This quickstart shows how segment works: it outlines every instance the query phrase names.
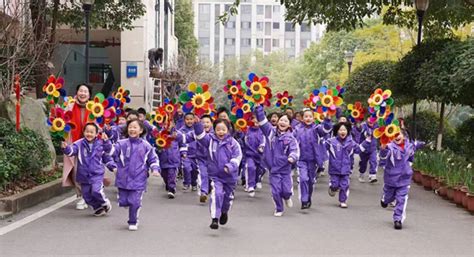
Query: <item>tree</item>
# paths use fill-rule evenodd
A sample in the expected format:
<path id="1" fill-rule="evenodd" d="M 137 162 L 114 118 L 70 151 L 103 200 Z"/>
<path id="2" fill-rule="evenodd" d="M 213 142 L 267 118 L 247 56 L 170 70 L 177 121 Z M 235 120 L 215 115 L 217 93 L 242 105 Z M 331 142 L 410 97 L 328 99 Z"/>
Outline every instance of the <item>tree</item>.
<path id="1" fill-rule="evenodd" d="M 427 97 L 427 99 L 441 103 L 440 115 L 437 142 L 437 150 L 441 150 L 444 126 L 445 106 L 447 104 L 457 104 L 461 98 L 472 98 L 472 96 L 465 96 L 462 84 L 453 83 L 453 70 L 459 56 L 468 49 L 470 43 L 466 43 L 458 41 L 452 41 L 445 45 L 444 49 L 440 51 L 431 59 L 422 64 L 419 70 L 419 76 L 415 88 L 419 92 Z"/>
<path id="2" fill-rule="evenodd" d="M 181 0 L 176 2 L 175 7 L 175 33 L 178 39 L 179 39 L 178 44 L 179 53 L 186 56 L 188 60 L 195 62 L 197 56 L 198 44 L 196 37 L 194 35 L 194 15 L 191 0 Z"/>
<path id="3" fill-rule="evenodd" d="M 388 79 L 393 70 L 396 63 L 393 61 L 373 61 L 364 64 L 355 70 L 351 75 L 349 79 L 345 85 L 347 89 L 347 95 L 345 99 L 349 98 L 352 103 L 352 100 L 357 101 L 365 102 L 369 96 L 373 93 L 375 89 L 379 88 L 388 89 L 392 89 L 392 84 L 391 86 Z M 395 97 L 397 105 L 400 104 L 399 99 L 403 97 L 397 95 L 393 97 Z"/>
<path id="4" fill-rule="evenodd" d="M 383 17 L 384 24 L 400 25 L 412 29 L 417 28 L 416 10 L 414 8 L 414 1 L 410 0 L 386 0 L 382 1 L 370 0 L 337 1 L 329 0 L 280 0 L 280 3 L 284 5 L 286 9 L 286 20 L 296 23 L 310 22 L 322 24 L 326 24 L 328 31 L 352 30 L 366 25 L 366 19 L 372 17 Z M 453 35 L 452 29 L 461 27 L 472 22 L 474 18 L 472 14 L 474 10 L 474 5 L 472 1 L 464 0 L 438 0 L 430 2 L 429 8 L 424 18 L 425 34 L 432 38 L 449 36 Z M 240 1 L 236 0 L 232 6 L 220 18 L 222 22 L 226 22 L 230 15 L 236 15 Z"/>
<path id="5" fill-rule="evenodd" d="M 474 39 L 470 38 L 465 42 L 466 46 L 466 50 L 456 57 L 456 60 L 453 65 L 454 65 L 451 76 L 452 83 L 460 87 L 462 92 L 458 101 L 459 104 L 468 105 L 472 108 L 474 108 L 474 44 Z"/>

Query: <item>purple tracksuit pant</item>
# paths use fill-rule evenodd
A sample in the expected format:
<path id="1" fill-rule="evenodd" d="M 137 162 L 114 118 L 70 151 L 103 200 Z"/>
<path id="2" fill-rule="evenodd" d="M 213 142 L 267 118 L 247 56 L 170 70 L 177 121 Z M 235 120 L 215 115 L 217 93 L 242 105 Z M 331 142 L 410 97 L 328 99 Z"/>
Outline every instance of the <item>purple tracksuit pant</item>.
<path id="1" fill-rule="evenodd" d="M 366 171 L 368 164 L 370 164 L 369 174 L 371 175 L 377 173 L 377 151 L 373 151 L 369 152 L 362 152 L 359 154 L 360 158 L 359 167 L 360 168 L 359 171 L 363 175 Z"/>
<path id="2" fill-rule="evenodd" d="M 133 225 L 137 224 L 138 222 L 139 209 L 141 208 L 141 204 L 144 191 L 140 190 L 130 190 L 119 188 L 118 191 L 118 202 L 120 207 L 129 207 L 129 217 L 128 224 Z"/>
<path id="3" fill-rule="evenodd" d="M 393 187 L 393 186 L 384 185 L 382 199 L 381 199 L 385 204 L 389 204 L 395 200 L 396 201 L 396 205 L 394 209 L 393 220 L 396 221 L 400 221 L 403 223 L 406 217 L 406 209 L 408 198 L 408 194 L 410 186 Z"/>
<path id="4" fill-rule="evenodd" d="M 264 171 L 261 165 L 261 161 L 256 159 L 249 156 L 246 157 L 245 172 L 246 187 L 247 189 L 251 188 L 255 189 L 256 185 L 256 183 L 261 181 L 261 177 L 263 176 Z"/>
<path id="5" fill-rule="evenodd" d="M 311 202 L 311 199 L 313 191 L 313 186 L 316 181 L 317 176 L 316 175 L 318 168 L 316 161 L 298 161 L 297 164 L 299 176 L 299 181 L 300 201 L 303 203 Z"/>
<path id="6" fill-rule="evenodd" d="M 339 189 L 339 202 L 344 204 L 347 200 L 349 195 L 349 190 L 350 180 L 349 175 L 331 174 L 330 175 L 330 181 L 329 185 L 332 190 L 334 191 Z"/>
<path id="7" fill-rule="evenodd" d="M 206 160 L 203 160 L 197 159 L 197 164 L 199 173 L 200 181 L 198 181 L 200 185 L 201 196 L 202 195 L 208 195 L 209 193 L 209 188 L 210 182 L 207 169 L 207 165 Z"/>
<path id="8" fill-rule="evenodd" d="M 102 180 L 101 181 L 91 184 L 81 184 L 81 190 L 83 198 L 87 204 L 91 206 L 93 209 L 95 211 L 104 206 L 105 206 L 110 203 L 104 192 L 104 188 Z"/>
<path id="9" fill-rule="evenodd" d="M 270 172 L 269 178 L 272 191 L 272 197 L 276 207 L 276 212 L 283 212 L 284 208 L 283 204 L 283 200 L 289 200 L 293 193 L 293 183 L 291 173 L 287 174 L 273 173 Z"/>
<path id="10" fill-rule="evenodd" d="M 198 170 L 197 161 L 195 157 L 189 157 L 189 156 L 182 160 L 182 161 L 184 177 L 184 182 L 182 183 L 186 186 L 190 186 L 189 185 L 193 186 L 197 186 L 198 184 L 197 180 L 198 178 Z"/>
<path id="11" fill-rule="evenodd" d="M 216 218 L 220 218 L 222 213 L 228 213 L 230 210 L 233 202 L 234 196 L 234 191 L 237 183 L 227 183 L 223 181 L 218 178 L 211 178 L 211 186 L 212 188 L 210 200 L 210 211 L 212 219 Z"/>
<path id="12" fill-rule="evenodd" d="M 162 168 L 161 175 L 165 184 L 166 191 L 169 192 L 176 193 L 176 182 L 177 168 Z"/>

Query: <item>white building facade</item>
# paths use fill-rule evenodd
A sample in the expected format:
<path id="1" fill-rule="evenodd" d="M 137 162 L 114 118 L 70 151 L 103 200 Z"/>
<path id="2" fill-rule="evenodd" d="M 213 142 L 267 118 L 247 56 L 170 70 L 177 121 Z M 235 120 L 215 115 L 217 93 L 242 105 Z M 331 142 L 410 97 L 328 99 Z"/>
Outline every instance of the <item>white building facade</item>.
<path id="1" fill-rule="evenodd" d="M 318 41 L 322 38 L 324 27 L 320 25 L 297 24 L 293 26 L 292 22 L 286 22 L 284 17 L 285 13 L 285 7 L 277 0 L 241 0 L 239 8 L 239 14 L 235 16 L 231 16 L 228 22 L 224 26 L 217 18 L 232 5 L 233 0 L 193 0 L 193 4 L 195 23 L 195 35 L 199 42 L 199 56 L 200 60 L 208 60 L 215 65 L 222 62 L 229 57 L 238 57 L 250 54 L 255 50 L 259 50 L 265 54 L 267 54 L 273 51 L 283 50 L 287 53 L 289 57 L 298 57 L 313 42 Z"/>

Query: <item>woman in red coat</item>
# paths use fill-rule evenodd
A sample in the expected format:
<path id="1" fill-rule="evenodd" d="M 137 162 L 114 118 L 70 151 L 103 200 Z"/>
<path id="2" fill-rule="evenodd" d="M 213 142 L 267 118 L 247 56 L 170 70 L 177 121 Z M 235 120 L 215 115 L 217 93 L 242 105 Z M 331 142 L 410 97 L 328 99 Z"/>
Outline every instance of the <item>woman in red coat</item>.
<path id="1" fill-rule="evenodd" d="M 67 143 L 70 144 L 82 138 L 83 136 L 83 129 L 87 122 L 89 114 L 89 112 L 86 108 L 86 105 L 90 98 L 91 94 L 91 88 L 85 84 L 81 84 L 76 87 L 76 92 L 75 99 L 74 103 L 68 104 L 67 110 L 72 110 L 72 122 L 74 125 L 71 131 L 67 140 Z M 80 210 L 87 209 L 88 206 L 82 198 L 80 186 L 76 181 L 76 161 L 75 157 L 71 157 L 64 155 L 62 185 L 66 187 L 69 186 L 74 186 L 79 200 L 76 204 L 76 209 Z"/>

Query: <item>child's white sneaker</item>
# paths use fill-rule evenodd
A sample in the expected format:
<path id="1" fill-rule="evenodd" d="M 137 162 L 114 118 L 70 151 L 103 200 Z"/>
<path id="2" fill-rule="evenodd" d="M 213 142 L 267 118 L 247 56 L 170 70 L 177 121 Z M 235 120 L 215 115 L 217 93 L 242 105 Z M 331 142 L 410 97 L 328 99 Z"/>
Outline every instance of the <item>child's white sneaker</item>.
<path id="1" fill-rule="evenodd" d="M 378 181 L 375 174 L 371 174 L 370 176 L 369 174 L 369 183 L 371 183 L 372 184 L 377 182 Z"/>
<path id="2" fill-rule="evenodd" d="M 329 196 L 334 197 L 336 194 L 337 190 L 333 190 L 330 186 L 328 189 L 328 192 Z"/>
<path id="3" fill-rule="evenodd" d="M 279 212 L 275 211 L 274 214 L 275 217 L 281 217 L 283 214 L 283 212 Z"/>
<path id="4" fill-rule="evenodd" d="M 85 201 L 82 197 L 80 197 L 78 202 L 76 204 L 76 209 L 79 210 L 83 210 L 88 208 L 88 206 Z"/>
<path id="5" fill-rule="evenodd" d="M 255 195 L 255 189 L 251 187 L 248 189 L 248 192 L 250 197 L 254 197 Z"/>
<path id="6" fill-rule="evenodd" d="M 364 176 L 364 174 L 360 174 L 358 178 L 358 181 L 361 183 L 365 183 L 366 182 Z"/>
<path id="7" fill-rule="evenodd" d="M 347 208 L 348 207 L 347 203 L 343 202 L 341 202 L 340 205 L 341 208 Z"/>
<path id="8" fill-rule="evenodd" d="M 288 208 L 292 208 L 293 206 L 293 202 L 291 198 L 287 199 L 284 199 L 285 204 Z"/>
<path id="9" fill-rule="evenodd" d="M 111 201 L 107 199 L 106 201 L 106 205 L 104 207 L 105 212 L 108 213 L 112 210 L 112 206 L 110 202 Z"/>
<path id="10" fill-rule="evenodd" d="M 128 228 L 130 232 L 131 231 L 137 231 L 138 229 L 138 224 L 130 224 Z"/>
<path id="11" fill-rule="evenodd" d="M 262 189 L 262 184 L 263 183 L 259 182 L 257 183 L 256 184 L 256 188 L 258 189 Z"/>

